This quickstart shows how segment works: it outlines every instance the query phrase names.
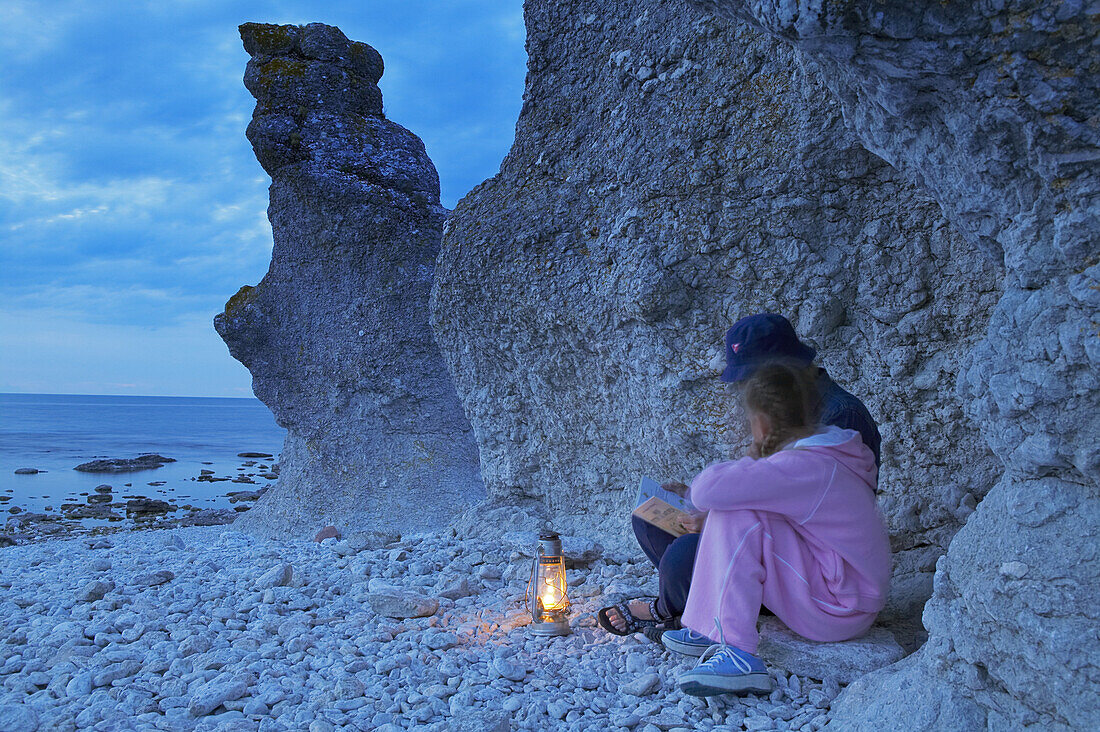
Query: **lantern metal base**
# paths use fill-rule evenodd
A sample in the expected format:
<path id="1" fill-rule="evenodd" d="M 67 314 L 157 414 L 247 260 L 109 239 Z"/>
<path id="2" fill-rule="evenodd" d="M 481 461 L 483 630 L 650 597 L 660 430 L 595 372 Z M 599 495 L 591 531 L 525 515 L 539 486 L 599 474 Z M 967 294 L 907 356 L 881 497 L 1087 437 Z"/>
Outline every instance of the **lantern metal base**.
<path id="1" fill-rule="evenodd" d="M 551 621 L 535 621 L 528 625 L 528 630 L 532 635 L 548 637 L 557 636 L 564 636 L 570 634 L 570 628 L 568 622 L 564 620 L 555 620 Z"/>

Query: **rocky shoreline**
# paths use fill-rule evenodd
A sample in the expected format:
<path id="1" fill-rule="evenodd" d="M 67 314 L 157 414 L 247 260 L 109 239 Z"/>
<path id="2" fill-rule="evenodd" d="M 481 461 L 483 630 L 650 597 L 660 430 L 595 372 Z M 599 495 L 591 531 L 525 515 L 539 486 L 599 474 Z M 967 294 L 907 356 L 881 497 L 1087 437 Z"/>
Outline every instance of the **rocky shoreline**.
<path id="1" fill-rule="evenodd" d="M 180 490 L 166 491 L 163 499 L 145 495 L 140 483 L 128 474 L 119 485 L 106 483 L 56 501 L 57 507 L 46 505 L 42 511 L 29 510 L 10 495 L 0 495 L 0 509 L 11 515 L 0 527 L 0 547 L 37 542 L 43 540 L 193 526 L 213 526 L 230 524 L 242 513 L 248 511 L 279 477 L 280 467 L 270 453 L 242 452 L 236 456 L 243 459 L 235 471 L 222 475 L 211 469 L 203 468 L 189 480 L 199 483 L 230 483 L 240 488 L 226 491 L 220 498 L 228 499 L 229 507 L 204 507 L 192 496 L 182 494 Z M 149 471 L 176 460 L 154 454 L 147 454 L 132 458 L 97 459 L 75 466 L 76 471 L 113 475 Z M 23 476 L 48 472 L 34 468 L 20 468 L 14 472 Z M 143 483 L 152 488 L 160 488 L 168 483 L 162 479 Z"/>
<path id="2" fill-rule="evenodd" d="M 450 528 L 436 535 L 359 534 L 343 540 L 264 540 L 221 526 L 44 541 L 0 551 L 0 729 L 40 730 L 113 729 L 119 725 L 168 730 L 453 730 L 565 729 L 638 730 L 818 730 L 828 722 L 830 704 L 841 689 L 840 678 L 814 679 L 807 670 L 773 668 L 775 691 L 768 697 L 706 701 L 681 694 L 674 680 L 688 665 L 641 636 L 615 638 L 595 626 L 596 609 L 619 597 L 655 592 L 655 574 L 644 558 L 615 554 L 584 540 L 566 539 L 573 610 L 570 636 L 551 639 L 530 637 L 522 599 L 534 538 L 518 533 L 497 544 L 461 538 Z M 773 664 L 782 663 L 783 634 L 770 634 Z M 849 661 L 866 663 L 870 655 L 852 646 Z M 813 659 L 788 653 L 796 663 Z"/>

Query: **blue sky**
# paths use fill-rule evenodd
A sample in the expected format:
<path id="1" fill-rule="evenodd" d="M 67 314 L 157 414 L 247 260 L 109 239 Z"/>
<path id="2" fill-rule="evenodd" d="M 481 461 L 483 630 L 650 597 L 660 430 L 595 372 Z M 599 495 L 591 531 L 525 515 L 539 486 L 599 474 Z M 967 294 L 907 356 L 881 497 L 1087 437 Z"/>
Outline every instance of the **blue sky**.
<path id="1" fill-rule="evenodd" d="M 0 0 L 0 223 L 0 392 L 250 396 L 250 374 L 231 357 L 211 326 L 212 317 L 242 284 L 255 284 L 267 270 L 272 236 L 266 217 L 268 179 L 243 135 L 255 102 L 240 82 L 247 59 L 236 28 L 242 22 L 304 23 L 318 21 L 339 26 L 349 38 L 368 42 L 382 53 L 387 68 L 381 84 L 387 116 L 420 136 L 440 173 L 443 204 L 450 207 L 476 184 L 496 173 L 512 141 L 521 102 L 526 61 L 521 0 L 354 0 L 314 3 L 300 1 L 188 0 L 134 1 Z"/>

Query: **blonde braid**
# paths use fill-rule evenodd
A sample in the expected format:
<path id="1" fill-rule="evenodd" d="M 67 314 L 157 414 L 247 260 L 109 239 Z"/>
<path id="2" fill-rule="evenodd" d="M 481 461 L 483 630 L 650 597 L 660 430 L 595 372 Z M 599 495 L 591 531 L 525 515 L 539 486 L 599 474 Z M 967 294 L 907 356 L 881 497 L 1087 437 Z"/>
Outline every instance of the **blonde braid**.
<path id="1" fill-rule="evenodd" d="M 746 409 L 768 416 L 771 427 L 760 446 L 761 458 L 776 453 L 782 445 L 794 436 L 812 426 L 816 421 L 814 414 L 817 401 L 816 383 L 810 368 L 776 361 L 766 364 L 758 368 L 746 383 L 743 393 Z"/>
<path id="2" fill-rule="evenodd" d="M 778 451 L 780 446 L 787 441 L 787 435 L 777 430 L 773 429 L 764 439 L 761 444 L 760 449 L 761 457 L 766 457 Z"/>

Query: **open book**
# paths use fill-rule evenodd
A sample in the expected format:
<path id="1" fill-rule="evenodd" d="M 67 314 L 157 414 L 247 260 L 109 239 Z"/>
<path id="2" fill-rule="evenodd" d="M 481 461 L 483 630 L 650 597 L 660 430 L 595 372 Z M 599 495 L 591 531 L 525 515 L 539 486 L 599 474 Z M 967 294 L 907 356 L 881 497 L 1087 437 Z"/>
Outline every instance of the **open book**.
<path id="1" fill-rule="evenodd" d="M 640 482 L 636 505 L 631 514 L 677 537 L 687 533 L 681 525 L 681 521 L 690 517 L 696 510 L 691 501 L 663 488 L 651 478 L 643 477 Z"/>

